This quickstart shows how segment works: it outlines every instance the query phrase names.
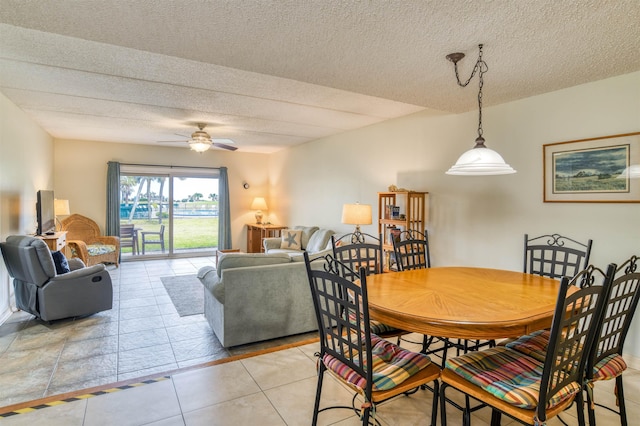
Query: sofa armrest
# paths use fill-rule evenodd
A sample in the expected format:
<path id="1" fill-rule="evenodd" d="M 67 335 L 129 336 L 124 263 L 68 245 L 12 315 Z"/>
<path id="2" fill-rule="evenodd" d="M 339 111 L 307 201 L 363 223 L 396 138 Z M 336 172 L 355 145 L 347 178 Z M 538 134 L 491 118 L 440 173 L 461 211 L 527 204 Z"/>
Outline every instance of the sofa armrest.
<path id="1" fill-rule="evenodd" d="M 78 257 L 74 257 L 76 258 L 72 258 L 68 259 L 68 263 L 69 265 L 70 271 L 74 271 L 80 269 L 85 268 L 86 266 L 82 260 Z"/>
<path id="2" fill-rule="evenodd" d="M 88 264 L 89 253 L 88 252 L 87 246 L 85 242 L 80 240 L 71 240 L 67 242 L 67 246 L 68 245 L 72 253 L 83 261 L 83 263 Z"/>
<path id="3" fill-rule="evenodd" d="M 266 253 L 267 251 L 271 249 L 280 249 L 281 245 L 281 241 L 282 241 L 280 237 L 272 237 L 268 238 L 264 238 L 263 241 L 263 245 Z"/>

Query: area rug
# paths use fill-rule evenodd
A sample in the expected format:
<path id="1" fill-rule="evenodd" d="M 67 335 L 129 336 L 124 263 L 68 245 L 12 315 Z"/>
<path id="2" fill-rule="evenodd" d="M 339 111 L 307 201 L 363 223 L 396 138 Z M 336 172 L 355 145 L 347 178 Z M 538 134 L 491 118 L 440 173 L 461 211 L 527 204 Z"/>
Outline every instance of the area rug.
<path id="1" fill-rule="evenodd" d="M 196 275 L 182 275 L 180 276 L 173 276 L 161 277 L 162 282 L 178 313 L 181 317 L 200 314 L 204 313 L 204 287 L 198 279 Z"/>

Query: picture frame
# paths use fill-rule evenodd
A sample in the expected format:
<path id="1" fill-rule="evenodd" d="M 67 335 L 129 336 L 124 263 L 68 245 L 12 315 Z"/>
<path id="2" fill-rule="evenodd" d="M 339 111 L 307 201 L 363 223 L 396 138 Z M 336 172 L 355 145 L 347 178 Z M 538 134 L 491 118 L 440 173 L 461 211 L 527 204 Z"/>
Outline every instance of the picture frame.
<path id="1" fill-rule="evenodd" d="M 544 202 L 627 203 L 640 203 L 640 178 L 637 171 L 640 166 L 640 132 L 600 137 L 547 144 L 543 145 L 543 186 Z"/>

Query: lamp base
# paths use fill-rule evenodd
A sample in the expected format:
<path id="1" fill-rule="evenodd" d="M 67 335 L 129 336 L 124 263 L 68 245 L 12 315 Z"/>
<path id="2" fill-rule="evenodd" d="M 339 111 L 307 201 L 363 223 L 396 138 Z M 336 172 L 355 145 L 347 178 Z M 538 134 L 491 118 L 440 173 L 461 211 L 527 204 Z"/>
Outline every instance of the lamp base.
<path id="1" fill-rule="evenodd" d="M 255 216 L 256 220 L 256 224 L 262 224 L 263 214 L 259 209 L 257 212 L 256 210 Z"/>

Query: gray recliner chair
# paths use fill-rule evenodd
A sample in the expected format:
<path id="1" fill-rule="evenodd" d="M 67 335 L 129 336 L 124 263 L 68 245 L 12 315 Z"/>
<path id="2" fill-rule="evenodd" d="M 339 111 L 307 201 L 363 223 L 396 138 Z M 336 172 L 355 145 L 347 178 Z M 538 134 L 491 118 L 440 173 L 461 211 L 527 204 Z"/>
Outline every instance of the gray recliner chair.
<path id="1" fill-rule="evenodd" d="M 70 272 L 58 275 L 51 252 L 46 244 L 40 239 L 28 236 L 8 236 L 6 243 L 0 243 L 0 248 L 9 274 L 13 279 L 17 307 L 22 310 L 28 312 L 45 321 L 51 321 L 59 319 L 92 314 L 112 308 L 113 292 L 111 278 L 103 263 L 85 268 L 83 263 L 70 259 Z"/>

